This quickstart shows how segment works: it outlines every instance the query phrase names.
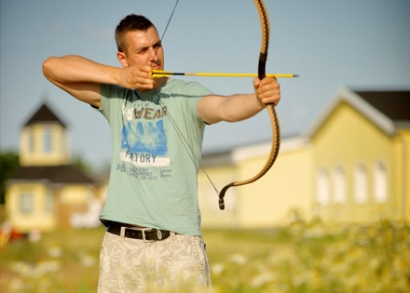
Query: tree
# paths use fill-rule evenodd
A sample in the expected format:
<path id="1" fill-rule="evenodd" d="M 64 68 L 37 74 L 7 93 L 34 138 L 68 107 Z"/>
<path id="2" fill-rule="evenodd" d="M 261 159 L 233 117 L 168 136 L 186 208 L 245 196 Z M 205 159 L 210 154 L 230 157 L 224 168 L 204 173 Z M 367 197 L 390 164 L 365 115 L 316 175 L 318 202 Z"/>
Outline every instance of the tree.
<path id="1" fill-rule="evenodd" d="M 19 167 L 19 158 L 18 154 L 12 151 L 8 151 L 6 152 L 0 152 L 0 205 L 5 203 L 5 197 L 6 183 L 7 181 Z"/>
<path id="2" fill-rule="evenodd" d="M 89 174 L 92 172 L 92 168 L 86 161 L 81 154 L 76 154 L 72 160 L 72 165 L 76 167 L 80 170 L 87 174 Z"/>

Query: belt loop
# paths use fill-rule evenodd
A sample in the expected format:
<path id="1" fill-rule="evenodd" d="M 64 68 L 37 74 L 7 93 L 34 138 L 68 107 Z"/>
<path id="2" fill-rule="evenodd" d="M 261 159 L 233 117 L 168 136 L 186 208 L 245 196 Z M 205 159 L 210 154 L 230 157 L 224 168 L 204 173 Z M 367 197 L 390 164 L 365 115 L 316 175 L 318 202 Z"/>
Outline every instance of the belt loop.
<path id="1" fill-rule="evenodd" d="M 121 225 L 120 236 L 121 237 L 122 237 L 125 242 L 125 231 L 126 227 L 122 226 Z"/>

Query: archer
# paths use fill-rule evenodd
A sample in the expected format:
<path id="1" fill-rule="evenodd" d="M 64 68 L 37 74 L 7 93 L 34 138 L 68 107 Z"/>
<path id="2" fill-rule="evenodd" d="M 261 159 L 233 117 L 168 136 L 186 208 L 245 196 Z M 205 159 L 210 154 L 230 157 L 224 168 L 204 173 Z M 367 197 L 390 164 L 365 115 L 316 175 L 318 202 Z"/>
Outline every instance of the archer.
<path id="1" fill-rule="evenodd" d="M 116 55 L 122 67 L 109 66 L 78 56 L 49 57 L 43 64 L 44 75 L 55 85 L 79 100 L 97 109 L 109 121 L 112 137 L 112 163 L 107 200 L 99 218 L 108 227 L 102 244 L 99 285 L 98 292 L 144 292 L 150 283 L 161 286 L 175 286 L 182 280 L 186 282 L 193 281 L 200 286 L 209 287 L 211 282 L 205 246 L 201 236 L 200 217 L 197 196 L 197 175 L 205 126 L 215 124 L 221 121 L 236 122 L 252 117 L 265 108 L 267 104 L 277 105 L 280 99 L 280 86 L 275 78 L 253 79 L 254 93 L 227 96 L 215 95 L 208 89 L 196 82 L 187 82 L 166 77 L 153 78 L 151 71 L 164 69 L 164 51 L 156 28 L 149 20 L 142 16 L 132 14 L 121 20 L 116 29 L 115 35 L 118 51 Z M 165 113 L 157 116 L 144 115 L 136 119 L 134 114 L 142 108 L 149 108 L 152 113 Z M 130 154 L 148 156 L 156 160 L 130 160 Z M 152 176 L 133 176 L 140 173 Z"/>

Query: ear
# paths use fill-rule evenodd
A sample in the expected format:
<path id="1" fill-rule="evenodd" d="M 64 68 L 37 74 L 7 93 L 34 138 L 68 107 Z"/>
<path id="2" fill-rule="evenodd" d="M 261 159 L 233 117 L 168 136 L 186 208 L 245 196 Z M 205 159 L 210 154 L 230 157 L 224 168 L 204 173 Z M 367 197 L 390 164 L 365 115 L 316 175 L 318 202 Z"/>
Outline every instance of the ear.
<path id="1" fill-rule="evenodd" d="M 121 52 L 117 52 L 117 58 L 123 67 L 127 67 L 129 66 L 126 55 L 124 54 L 126 53 Z"/>

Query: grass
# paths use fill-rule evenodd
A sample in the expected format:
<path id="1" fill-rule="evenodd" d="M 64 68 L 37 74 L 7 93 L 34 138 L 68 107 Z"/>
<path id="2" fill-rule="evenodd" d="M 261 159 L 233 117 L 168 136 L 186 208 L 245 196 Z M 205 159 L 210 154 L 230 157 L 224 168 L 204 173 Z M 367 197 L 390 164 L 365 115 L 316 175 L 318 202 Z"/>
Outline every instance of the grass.
<path id="1" fill-rule="evenodd" d="M 384 221 L 368 227 L 335 225 L 324 225 L 320 223 L 295 223 L 288 226 L 267 231 L 233 231 L 205 230 L 203 236 L 206 243 L 211 269 L 214 292 L 287 292 L 291 293 L 306 292 L 310 293 L 333 292 L 410 292 L 410 228 L 405 225 Z M 37 242 L 21 240 L 10 243 L 0 251 L 0 287 L 5 292 L 96 292 L 98 277 L 98 257 L 104 229 L 68 230 L 46 234 Z"/>
<path id="2" fill-rule="evenodd" d="M 44 234 L 38 242 L 32 242 L 26 239 L 13 241 L 4 247 L 0 254 L 0 288 L 7 288 L 8 291 L 1 292 L 96 292 L 98 277 L 98 262 L 99 252 L 104 231 L 104 228 L 95 229 L 67 230 Z"/>

